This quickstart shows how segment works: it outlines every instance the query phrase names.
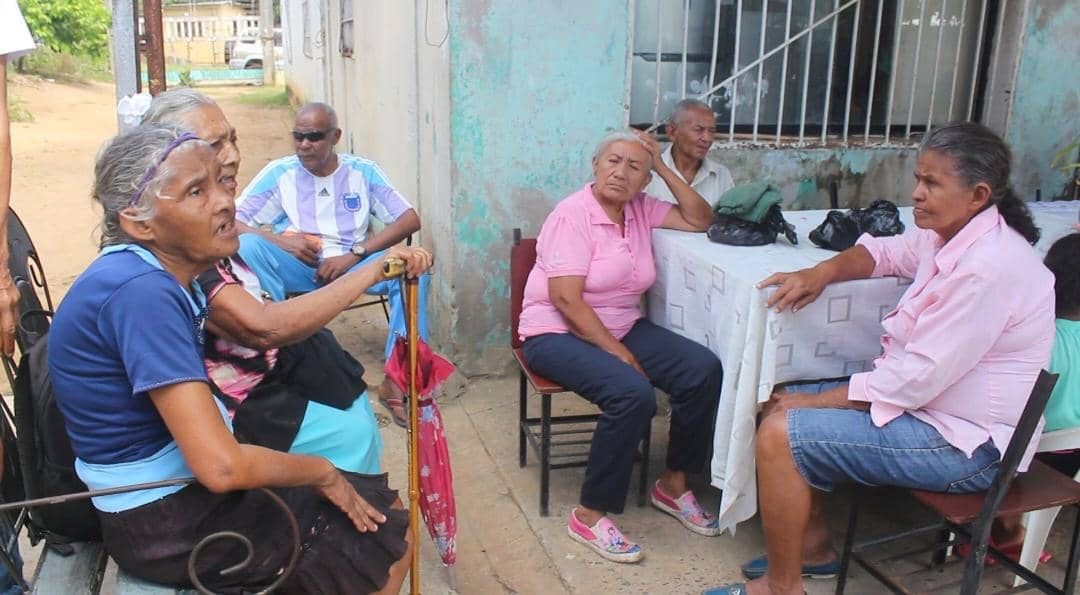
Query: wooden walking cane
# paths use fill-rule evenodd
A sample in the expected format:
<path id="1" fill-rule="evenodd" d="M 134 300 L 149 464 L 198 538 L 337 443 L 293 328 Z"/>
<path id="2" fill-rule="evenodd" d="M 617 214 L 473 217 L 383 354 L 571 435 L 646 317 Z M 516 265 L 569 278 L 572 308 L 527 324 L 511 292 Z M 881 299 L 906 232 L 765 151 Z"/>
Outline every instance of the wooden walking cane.
<path id="1" fill-rule="evenodd" d="M 408 364 L 409 420 L 408 431 L 409 527 L 413 537 L 412 544 L 412 558 L 410 566 L 410 595 L 420 595 L 419 573 L 420 565 L 420 548 L 419 479 L 418 414 L 419 387 L 416 375 L 418 359 L 418 290 L 419 278 L 409 278 L 405 275 L 404 262 L 399 259 L 393 258 L 385 260 L 383 272 L 385 278 L 399 277 L 405 287 L 404 298 L 406 313 L 406 341 L 408 349 Z"/>
<path id="2" fill-rule="evenodd" d="M 420 595 L 419 571 L 420 565 L 419 462 L 418 435 L 418 412 L 419 388 L 416 376 L 418 364 L 418 290 L 419 278 L 403 278 L 406 289 L 405 299 L 407 314 L 407 329 L 409 396 L 409 440 L 408 444 L 409 464 L 409 506 L 410 526 L 413 536 L 412 558 L 410 577 L 410 595 Z"/>

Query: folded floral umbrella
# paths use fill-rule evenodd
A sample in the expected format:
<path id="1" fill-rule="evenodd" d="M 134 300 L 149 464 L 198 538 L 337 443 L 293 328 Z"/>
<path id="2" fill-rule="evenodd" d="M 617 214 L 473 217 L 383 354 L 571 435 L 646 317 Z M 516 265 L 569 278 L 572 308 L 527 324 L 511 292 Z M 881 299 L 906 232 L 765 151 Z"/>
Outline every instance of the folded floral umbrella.
<path id="1" fill-rule="evenodd" d="M 409 397 L 409 472 L 410 520 L 413 530 L 417 531 L 416 509 L 417 505 L 432 538 L 448 571 L 449 584 L 456 589 L 454 567 L 456 560 L 456 510 L 451 465 L 441 415 L 433 396 L 455 370 L 454 365 L 433 351 L 419 336 L 417 325 L 418 283 L 416 279 L 406 279 L 405 299 L 407 312 L 407 337 L 398 337 L 385 368 L 385 374 Z M 419 593 L 419 548 L 415 547 L 411 579 L 412 593 Z"/>

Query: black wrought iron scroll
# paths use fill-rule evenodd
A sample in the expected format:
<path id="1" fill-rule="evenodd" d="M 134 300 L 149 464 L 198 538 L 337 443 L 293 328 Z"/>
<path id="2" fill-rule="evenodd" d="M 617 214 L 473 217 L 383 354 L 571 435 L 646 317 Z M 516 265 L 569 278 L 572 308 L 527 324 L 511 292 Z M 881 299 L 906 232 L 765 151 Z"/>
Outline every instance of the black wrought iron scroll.
<path id="1" fill-rule="evenodd" d="M 25 509 L 108 495 L 194 483 L 194 478 L 181 478 L 96 490 L 61 495 L 0 504 L 0 514 L 10 510 Z M 237 539 L 247 547 L 247 554 L 244 560 L 218 572 L 224 576 L 237 572 L 247 567 L 253 559 L 253 546 L 250 539 L 240 533 L 232 531 L 221 531 L 205 537 L 197 543 L 189 556 L 188 565 L 188 576 L 193 586 L 203 595 L 213 595 L 213 592 L 206 588 L 195 572 L 196 564 L 199 553 L 215 540 L 229 538 Z M 297 564 L 301 549 L 300 530 L 295 516 L 282 499 L 274 492 L 266 488 L 260 488 L 283 511 L 292 533 L 293 539 L 292 553 L 288 562 L 275 581 L 255 594 L 260 595 L 270 593 L 288 579 Z"/>
<path id="2" fill-rule="evenodd" d="M 219 539 L 236 539 L 243 543 L 247 551 L 245 558 L 240 562 L 219 572 L 223 577 L 235 573 L 247 567 L 253 559 L 254 548 L 250 539 L 239 533 L 232 531 L 222 531 L 210 535 L 202 539 L 195 547 L 189 556 L 188 565 L 188 575 L 191 582 L 199 592 L 205 595 L 212 595 L 212 591 L 208 590 L 199 578 L 196 571 L 196 561 L 200 552 L 212 542 Z M 254 595 L 263 595 L 272 592 L 290 576 L 298 561 L 301 549 L 300 534 L 298 523 L 295 516 L 282 499 L 274 492 L 265 488 L 259 488 L 275 502 L 284 512 L 293 536 L 293 548 L 288 562 L 276 580 Z"/>

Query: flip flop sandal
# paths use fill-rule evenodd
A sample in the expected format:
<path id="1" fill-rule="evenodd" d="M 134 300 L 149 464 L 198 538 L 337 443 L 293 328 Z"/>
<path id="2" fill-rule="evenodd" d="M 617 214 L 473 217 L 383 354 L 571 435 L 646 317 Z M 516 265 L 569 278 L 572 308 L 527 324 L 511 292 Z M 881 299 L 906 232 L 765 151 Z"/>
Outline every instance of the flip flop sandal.
<path id="1" fill-rule="evenodd" d="M 390 397 L 386 398 L 380 395 L 378 401 L 389 413 L 391 418 L 396 425 L 404 428 L 408 428 L 408 423 L 407 410 L 405 409 L 403 399 L 395 397 Z"/>
<path id="2" fill-rule="evenodd" d="M 991 540 L 990 545 L 994 545 L 1002 553 L 1013 560 L 1019 561 L 1022 549 L 1023 541 L 1003 547 L 999 547 Z M 955 555 L 960 558 L 966 558 L 971 552 L 971 543 L 957 544 L 954 550 Z M 1049 562 L 1053 559 L 1053 554 L 1045 550 L 1039 553 L 1038 564 L 1045 564 Z M 988 555 L 984 560 L 984 566 L 993 566 L 997 564 L 997 559 Z"/>
<path id="3" fill-rule="evenodd" d="M 404 395 L 400 395 L 399 392 L 387 376 L 376 390 L 379 404 L 387 410 L 396 425 L 404 428 L 408 428 L 408 411 L 405 405 L 405 400 Z"/>

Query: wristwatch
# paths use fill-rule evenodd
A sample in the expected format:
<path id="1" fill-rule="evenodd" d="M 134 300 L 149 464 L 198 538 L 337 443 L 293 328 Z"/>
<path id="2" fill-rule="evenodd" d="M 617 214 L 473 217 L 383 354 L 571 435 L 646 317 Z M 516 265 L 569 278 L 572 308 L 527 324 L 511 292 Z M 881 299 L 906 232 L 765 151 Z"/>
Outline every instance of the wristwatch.
<path id="1" fill-rule="evenodd" d="M 352 245 L 350 250 L 352 254 L 362 258 L 366 253 L 367 251 L 364 245 L 364 240 L 362 239 L 354 242 Z"/>

